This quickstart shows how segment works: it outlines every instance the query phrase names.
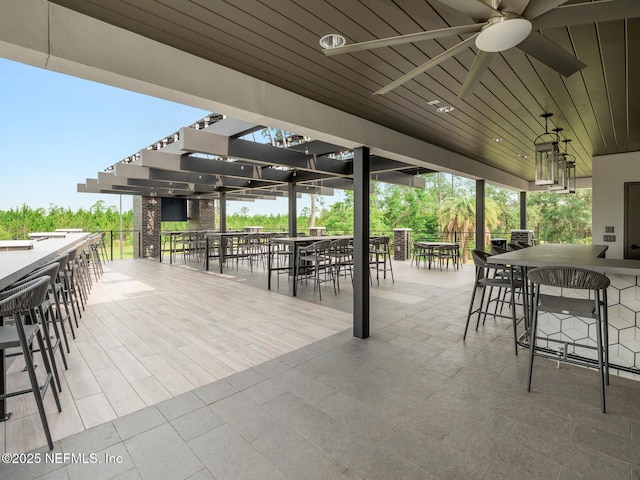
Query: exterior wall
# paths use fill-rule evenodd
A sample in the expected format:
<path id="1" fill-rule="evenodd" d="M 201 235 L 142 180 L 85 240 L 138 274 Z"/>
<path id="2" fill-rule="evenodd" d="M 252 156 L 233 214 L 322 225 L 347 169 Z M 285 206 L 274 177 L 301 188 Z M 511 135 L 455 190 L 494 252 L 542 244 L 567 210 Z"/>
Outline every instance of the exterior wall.
<path id="1" fill-rule="evenodd" d="M 161 214 L 161 199 L 158 197 L 147 197 L 133 196 L 133 209 L 134 231 L 140 232 L 140 242 L 134 242 L 134 257 L 149 258 L 159 258 L 160 250 Z"/>
<path id="2" fill-rule="evenodd" d="M 190 214 L 189 221 L 189 230 L 210 230 L 215 229 L 215 204 L 213 199 L 195 199 L 193 200 L 188 200 L 189 204 L 189 210 Z"/>
<path id="3" fill-rule="evenodd" d="M 629 182 L 640 181 L 640 169 L 638 165 L 640 161 L 640 152 L 593 157 L 593 203 L 592 216 L 593 244 L 607 244 L 609 248 L 606 254 L 607 258 L 623 258 L 624 232 L 624 183 Z M 602 242 L 606 226 L 613 226 L 616 242 Z"/>

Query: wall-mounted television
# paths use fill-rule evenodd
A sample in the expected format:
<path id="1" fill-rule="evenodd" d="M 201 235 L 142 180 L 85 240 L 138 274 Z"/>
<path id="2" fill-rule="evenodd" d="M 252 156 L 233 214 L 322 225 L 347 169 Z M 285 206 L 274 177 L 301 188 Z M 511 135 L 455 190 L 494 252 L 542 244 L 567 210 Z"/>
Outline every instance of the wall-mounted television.
<path id="1" fill-rule="evenodd" d="M 161 200 L 161 222 L 180 222 L 188 220 L 187 211 L 187 199 L 183 198 L 171 198 L 163 197 Z"/>

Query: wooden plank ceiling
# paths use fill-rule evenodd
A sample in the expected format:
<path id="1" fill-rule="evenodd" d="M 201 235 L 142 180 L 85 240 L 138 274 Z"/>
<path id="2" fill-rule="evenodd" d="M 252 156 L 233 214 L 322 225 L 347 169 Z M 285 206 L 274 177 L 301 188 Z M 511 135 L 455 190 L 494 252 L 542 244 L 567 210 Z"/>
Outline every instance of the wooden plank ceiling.
<path id="1" fill-rule="evenodd" d="M 549 128 L 562 127 L 562 136 L 572 140 L 567 149 L 577 157 L 577 177 L 591 177 L 591 156 L 640 150 L 640 26 L 639 18 L 541 30 L 543 34 L 588 65 L 567 79 L 515 48 L 497 55 L 474 94 L 463 100 L 456 97 L 478 50 L 473 46 L 445 61 L 437 67 L 383 96 L 371 93 L 461 41 L 468 35 L 326 57 L 317 40 L 326 33 L 342 33 L 350 43 L 472 23 L 470 19 L 438 0 L 228 0 L 52 0 L 56 3 L 271 83 L 323 103 L 468 156 L 530 181 L 534 179 L 533 141 L 544 129 L 543 112 L 554 113 Z M 437 113 L 431 100 L 456 107 L 450 114 Z"/>

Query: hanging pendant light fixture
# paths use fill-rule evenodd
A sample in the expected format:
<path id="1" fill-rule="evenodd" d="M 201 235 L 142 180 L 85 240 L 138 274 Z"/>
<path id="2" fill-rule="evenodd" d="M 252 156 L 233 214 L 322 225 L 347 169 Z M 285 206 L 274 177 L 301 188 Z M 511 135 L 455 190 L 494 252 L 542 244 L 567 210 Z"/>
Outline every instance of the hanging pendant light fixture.
<path id="1" fill-rule="evenodd" d="M 560 154 L 563 159 L 565 164 L 564 169 L 564 188 L 560 189 L 553 189 L 558 193 L 576 193 L 576 177 L 575 156 L 568 153 L 568 145 L 571 141 L 571 139 L 565 139 L 561 141 L 565 144 L 564 152 Z M 552 188 L 550 186 L 550 191 Z"/>
<path id="2" fill-rule="evenodd" d="M 554 166 L 554 183 L 548 185 L 548 190 L 555 191 L 560 193 L 567 190 L 567 172 L 566 163 L 567 165 L 566 153 L 558 152 Z M 560 134 L 563 129 L 561 128 L 555 128 L 552 130 L 560 139 Z M 566 142 L 565 144 L 565 151 L 566 149 Z"/>
<path id="3" fill-rule="evenodd" d="M 568 193 L 575 194 L 576 192 L 576 166 L 575 161 L 568 161 L 567 164 Z"/>
<path id="4" fill-rule="evenodd" d="M 548 119 L 554 115 L 551 113 L 545 113 L 540 116 L 545 119 L 545 132 L 534 139 L 535 151 L 535 185 L 553 185 L 557 184 L 557 164 L 559 153 L 559 137 L 557 133 L 548 131 Z"/>

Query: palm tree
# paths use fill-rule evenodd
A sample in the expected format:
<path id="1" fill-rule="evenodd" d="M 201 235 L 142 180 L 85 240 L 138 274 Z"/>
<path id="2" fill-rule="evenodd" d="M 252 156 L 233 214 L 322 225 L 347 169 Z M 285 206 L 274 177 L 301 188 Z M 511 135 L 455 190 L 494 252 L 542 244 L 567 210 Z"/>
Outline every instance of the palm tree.
<path id="1" fill-rule="evenodd" d="M 449 197 L 443 200 L 438 211 L 438 219 L 445 239 L 452 241 L 457 232 L 457 240 L 461 246 L 463 262 L 467 260 L 468 256 L 470 235 L 475 232 L 476 224 L 476 212 L 475 197 L 468 195 L 466 196 L 455 196 Z M 490 229 L 497 227 L 499 223 L 497 206 L 493 200 L 485 198 L 485 231 L 489 241 L 485 241 L 486 245 L 490 240 Z"/>

